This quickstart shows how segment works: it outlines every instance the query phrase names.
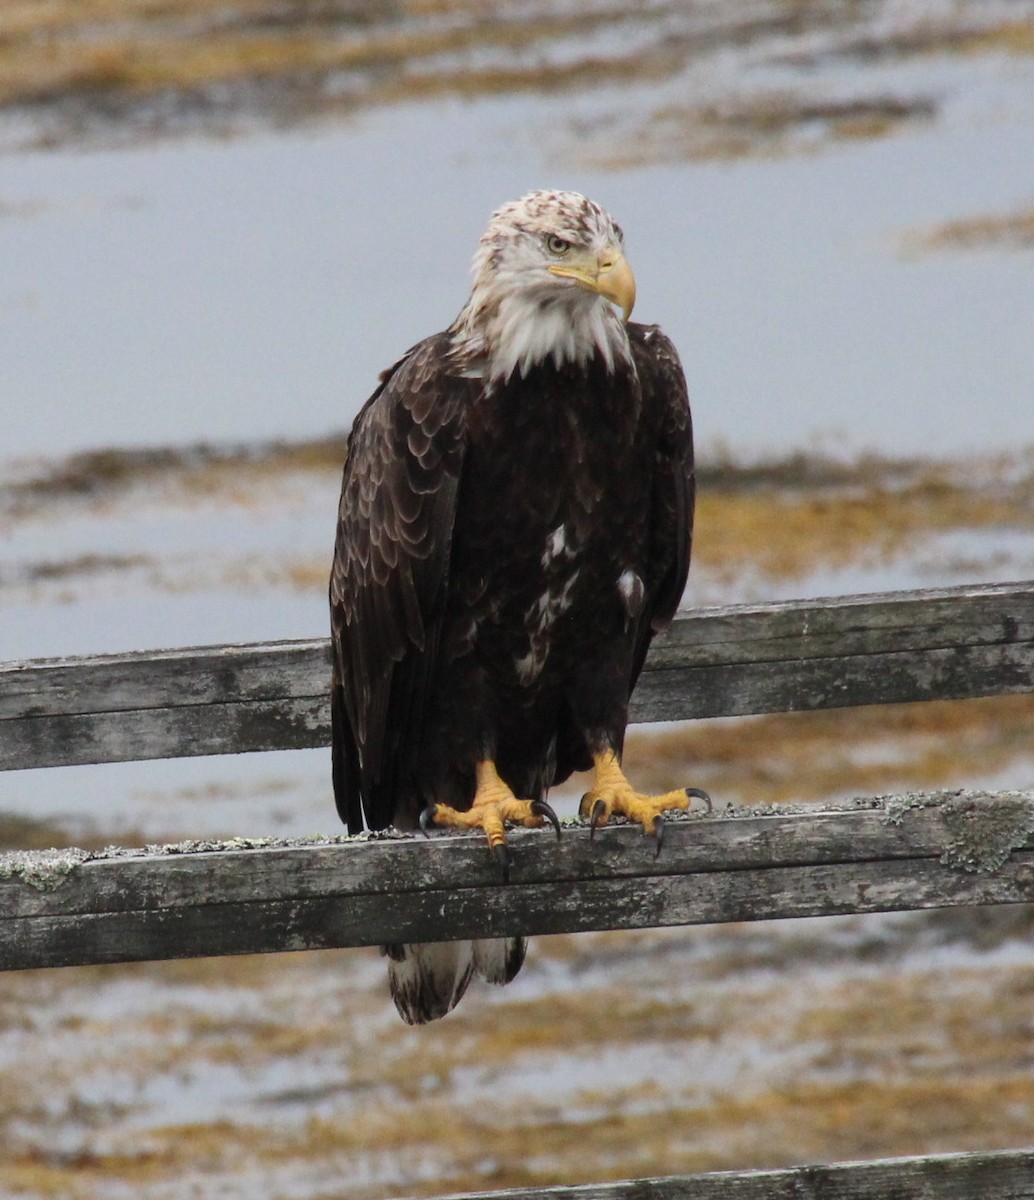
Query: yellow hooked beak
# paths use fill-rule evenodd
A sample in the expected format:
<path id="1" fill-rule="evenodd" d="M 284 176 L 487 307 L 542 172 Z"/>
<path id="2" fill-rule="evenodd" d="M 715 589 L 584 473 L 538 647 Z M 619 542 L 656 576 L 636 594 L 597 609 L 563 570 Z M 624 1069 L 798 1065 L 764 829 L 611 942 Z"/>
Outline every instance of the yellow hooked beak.
<path id="1" fill-rule="evenodd" d="M 585 255 L 575 261 L 549 265 L 548 270 L 556 276 L 571 279 L 615 304 L 621 309 L 623 321 L 627 323 L 633 309 L 636 297 L 636 286 L 633 272 L 621 252 L 608 247 L 598 258 L 594 255 Z"/>

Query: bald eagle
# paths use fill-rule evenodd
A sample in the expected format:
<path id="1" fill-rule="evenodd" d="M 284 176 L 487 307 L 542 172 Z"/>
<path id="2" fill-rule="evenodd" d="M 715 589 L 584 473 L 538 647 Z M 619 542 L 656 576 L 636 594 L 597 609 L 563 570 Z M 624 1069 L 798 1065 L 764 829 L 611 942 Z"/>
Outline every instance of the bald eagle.
<path id="1" fill-rule="evenodd" d="M 619 813 L 657 835 L 664 810 L 687 807 L 696 788 L 649 798 L 634 791 L 620 767 L 630 697 L 652 638 L 674 615 L 687 579 L 694 505 L 693 445 L 686 385 L 677 352 L 660 328 L 627 322 L 635 300 L 635 280 L 623 254 L 623 232 L 606 210 L 574 191 L 535 191 L 495 211 L 476 251 L 470 298 L 450 327 L 414 346 L 387 371 L 356 419 L 348 442 L 331 579 L 333 783 L 338 810 L 350 832 L 434 825 L 483 830 L 506 871 L 505 823 L 560 826 L 545 799 L 548 789 L 579 769 L 596 771 L 581 809 L 596 825 Z M 525 958 L 524 938 L 385 947 L 395 1006 L 409 1024 L 441 1017 L 456 1005 L 474 972 L 497 984 L 511 981 Z"/>

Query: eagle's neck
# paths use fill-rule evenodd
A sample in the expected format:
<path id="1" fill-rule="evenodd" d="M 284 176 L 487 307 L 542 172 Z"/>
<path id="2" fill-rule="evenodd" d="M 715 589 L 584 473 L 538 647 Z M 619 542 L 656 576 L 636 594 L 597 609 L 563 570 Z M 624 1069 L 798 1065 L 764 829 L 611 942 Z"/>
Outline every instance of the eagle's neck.
<path id="1" fill-rule="evenodd" d="M 489 382 L 504 383 L 516 373 L 526 377 L 533 369 L 550 361 L 559 369 L 568 364 L 580 366 L 598 357 L 609 374 L 619 365 L 632 362 L 628 335 L 618 314 L 603 298 L 574 287 L 541 295 L 526 291 L 506 291 L 477 287 L 451 327 L 453 356 L 466 374 L 486 378 Z"/>

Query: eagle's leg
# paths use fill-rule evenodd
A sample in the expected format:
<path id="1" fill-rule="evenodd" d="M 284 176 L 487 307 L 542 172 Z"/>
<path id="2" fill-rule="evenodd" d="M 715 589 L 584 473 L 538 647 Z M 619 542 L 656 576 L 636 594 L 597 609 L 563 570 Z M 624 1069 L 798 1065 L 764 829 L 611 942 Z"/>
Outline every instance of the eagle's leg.
<path id="1" fill-rule="evenodd" d="M 508 871 L 508 857 L 506 848 L 505 825 L 507 821 L 531 827 L 539 827 L 549 821 L 560 835 L 560 824 L 551 807 L 542 800 L 520 800 L 500 777 L 493 760 L 487 759 L 476 765 L 476 790 L 470 809 L 462 811 L 437 803 L 430 806 L 421 817 L 421 825 L 425 827 L 428 821 L 441 826 L 449 826 L 465 830 L 480 829 L 485 833 L 491 850 L 502 866 L 505 879 Z"/>
<path id="2" fill-rule="evenodd" d="M 594 755 L 595 773 L 594 787 L 582 797 L 579 810 L 581 817 L 591 819 L 593 828 L 606 823 L 612 814 L 620 814 L 643 827 L 645 833 L 654 833 L 658 838 L 658 853 L 663 835 L 663 815 L 665 811 L 689 808 L 693 799 L 701 799 L 710 811 L 711 803 L 706 793 L 697 788 L 685 788 L 654 796 L 637 793 L 622 771 L 618 757 L 611 749 Z"/>

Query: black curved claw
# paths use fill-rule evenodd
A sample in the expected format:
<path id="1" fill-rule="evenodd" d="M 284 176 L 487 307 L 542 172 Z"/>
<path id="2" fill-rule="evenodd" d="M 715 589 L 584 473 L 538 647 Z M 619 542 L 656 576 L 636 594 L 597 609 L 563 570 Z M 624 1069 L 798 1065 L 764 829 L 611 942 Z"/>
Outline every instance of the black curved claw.
<path id="1" fill-rule="evenodd" d="M 660 856 L 664 841 L 665 827 L 665 820 L 662 814 L 658 814 L 654 820 L 654 831 L 656 840 L 655 859 Z"/>
<path id="2" fill-rule="evenodd" d="M 713 806 L 711 798 L 707 792 L 701 789 L 693 787 L 686 787 L 684 792 L 688 799 L 696 799 L 700 800 L 705 804 L 707 813 L 713 812 Z"/>
<path id="3" fill-rule="evenodd" d="M 426 806 L 421 812 L 419 818 L 419 826 L 425 837 L 430 837 L 429 829 L 434 822 L 436 807 L 433 803 Z"/>
<path id="4" fill-rule="evenodd" d="M 555 812 L 547 802 L 541 799 L 536 799 L 531 802 L 531 811 L 534 815 L 542 817 L 552 825 L 556 832 L 558 840 L 561 838 L 561 826 L 558 818 Z"/>
<path id="5" fill-rule="evenodd" d="M 597 799 L 593 806 L 590 817 L 590 842 L 594 839 L 595 832 L 599 823 L 601 817 L 606 815 L 607 808 L 605 802 L 601 799 Z"/>
<path id="6" fill-rule="evenodd" d="M 508 848 L 505 842 L 501 842 L 492 846 L 492 852 L 500 867 L 502 875 L 502 882 L 505 884 L 509 883 L 509 873 L 510 857 Z"/>

